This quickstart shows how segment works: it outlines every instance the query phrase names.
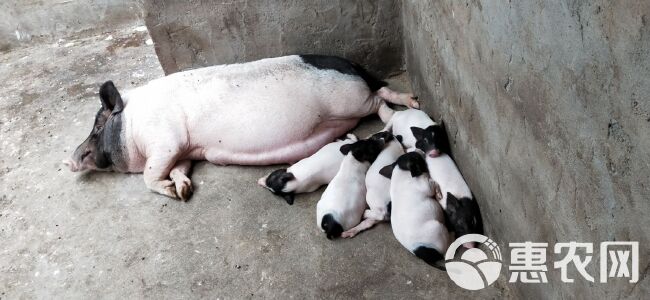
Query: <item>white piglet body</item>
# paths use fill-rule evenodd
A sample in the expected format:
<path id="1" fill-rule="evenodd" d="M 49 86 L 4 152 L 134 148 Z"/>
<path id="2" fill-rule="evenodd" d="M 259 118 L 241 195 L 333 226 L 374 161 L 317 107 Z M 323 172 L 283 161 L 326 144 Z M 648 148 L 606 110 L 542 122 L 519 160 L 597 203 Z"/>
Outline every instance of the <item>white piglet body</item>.
<path id="1" fill-rule="evenodd" d="M 365 178 L 368 170 L 371 164 L 378 156 L 385 144 L 385 141 L 381 139 L 369 139 L 355 142 L 355 143 L 342 146 L 340 150 L 346 155 L 337 173 L 323 193 L 317 205 L 317 225 L 325 232 L 328 239 L 339 237 L 346 230 L 350 229 L 359 224 L 363 215 L 366 205 L 365 197 L 366 193 Z"/>
<path id="2" fill-rule="evenodd" d="M 379 173 L 382 168 L 395 162 L 397 158 L 404 154 L 404 150 L 400 142 L 387 132 L 381 132 L 372 136 L 376 137 L 384 135 L 384 139 L 389 141 L 377 158 L 369 168 L 365 178 L 366 194 L 365 200 L 369 208 L 364 211 L 363 216 L 364 220 L 358 225 L 344 232 L 341 237 L 350 238 L 355 236 L 359 233 L 372 227 L 377 223 L 390 220 L 390 208 L 391 198 L 390 191 L 391 181 L 387 178 Z"/>
<path id="3" fill-rule="evenodd" d="M 286 185 L 289 190 L 293 190 L 298 193 L 313 192 L 321 186 L 330 183 L 337 173 L 345 156 L 339 150 L 341 146 L 355 142 L 357 139 L 352 135 L 348 135 L 348 139 L 327 144 L 313 155 L 298 162 L 286 170 L 293 173 L 296 178 L 296 182 L 290 182 Z"/>
<path id="4" fill-rule="evenodd" d="M 427 156 L 426 159 L 427 164 L 431 177 L 439 186 L 441 191 L 442 197 L 440 201 L 441 206 L 446 210 L 447 204 L 447 193 L 450 193 L 459 198 L 464 197 L 473 198 L 470 189 L 456 165 L 449 155 L 445 154 L 441 154 L 440 156 L 434 158 Z"/>
<path id="5" fill-rule="evenodd" d="M 420 154 L 413 151 L 400 157 L 392 172 L 390 191 L 392 207 L 391 216 L 391 226 L 396 239 L 408 250 L 432 266 L 441 268 L 440 263 L 451 241 L 449 232 L 445 226 L 445 216 L 442 208 L 436 199 L 439 195 L 436 185 L 426 172 L 426 164 Z M 407 158 L 417 162 L 405 162 Z M 410 169 L 403 169 L 405 166 Z"/>
<path id="6" fill-rule="evenodd" d="M 328 221 L 323 219 L 326 215 L 330 215 L 333 220 L 341 226 L 341 230 L 347 230 L 359 224 L 366 206 L 365 197 L 366 191 L 365 182 L 365 174 L 370 164 L 357 162 L 350 153 L 344 160 L 339 171 L 323 193 L 320 200 L 317 204 L 317 224 L 319 228 L 323 228 L 323 223 Z M 328 232 L 328 238 L 333 237 L 338 237 L 337 233 L 331 236 Z"/>
<path id="7" fill-rule="evenodd" d="M 352 143 L 357 141 L 357 137 L 352 134 L 348 134 L 346 139 L 333 142 L 326 145 L 312 155 L 299 161 L 286 169 L 279 169 L 259 179 L 257 183 L 268 189 L 272 192 L 276 194 L 284 197 L 288 204 L 293 204 L 294 194 L 313 192 L 323 185 L 330 183 L 337 173 L 345 156 L 340 150 L 341 146 Z"/>
<path id="8" fill-rule="evenodd" d="M 402 139 L 402 143 L 407 150 L 409 151 L 415 148 L 416 140 L 411 130 L 411 127 L 416 127 L 424 129 L 437 124 L 424 112 L 417 109 L 408 109 L 401 111 L 395 111 L 386 126 L 384 130 L 391 132 L 395 136 Z"/>
<path id="9" fill-rule="evenodd" d="M 460 171 L 451 157 L 444 153 L 436 157 L 427 156 L 426 159 L 427 166 L 430 171 L 431 177 L 439 186 L 441 193 L 440 203 L 444 210 L 450 230 L 454 232 L 457 238 L 463 235 L 472 233 L 479 234 L 483 234 L 483 228 L 482 219 L 479 207 Z M 473 243 L 464 245 L 469 248 L 474 247 Z"/>
<path id="10" fill-rule="evenodd" d="M 386 208 L 391 201 L 390 192 L 390 187 L 391 183 L 389 179 L 378 173 L 383 167 L 396 161 L 398 157 L 404 154 L 404 150 L 398 140 L 392 140 L 386 147 L 372 164 L 368 171 L 365 182 L 367 190 L 366 199 L 368 205 L 371 210 L 382 210 Z"/>

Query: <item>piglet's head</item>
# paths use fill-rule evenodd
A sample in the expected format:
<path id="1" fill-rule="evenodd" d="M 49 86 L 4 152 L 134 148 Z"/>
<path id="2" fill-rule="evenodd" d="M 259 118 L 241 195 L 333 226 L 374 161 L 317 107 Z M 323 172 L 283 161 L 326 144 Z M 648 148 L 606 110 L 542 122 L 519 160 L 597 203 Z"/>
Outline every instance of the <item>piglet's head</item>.
<path id="1" fill-rule="evenodd" d="M 291 206 L 294 202 L 295 197 L 294 193 L 286 190 L 288 183 L 296 179 L 294 175 L 290 172 L 283 168 L 274 171 L 267 176 L 263 177 L 258 180 L 259 185 L 268 189 L 273 193 L 284 198 L 286 202 Z"/>
<path id="2" fill-rule="evenodd" d="M 484 234 L 481 214 L 476 200 L 465 197 L 458 198 L 448 192 L 447 195 L 447 207 L 445 212 L 450 229 L 455 232 L 457 237 L 473 233 L 480 234 Z M 469 248 L 472 244 L 470 243 L 464 246 Z"/>
<path id="3" fill-rule="evenodd" d="M 395 167 L 397 167 L 402 170 L 410 172 L 412 177 L 418 177 L 426 173 L 427 174 L 429 173 L 428 168 L 426 162 L 420 153 L 416 152 L 409 152 L 402 155 L 392 164 L 385 166 L 378 172 L 382 175 L 388 178 L 392 178 L 392 174 Z"/>
<path id="4" fill-rule="evenodd" d="M 119 137 L 119 132 L 121 125 L 119 114 L 125 106 L 122 99 L 113 82 L 107 81 L 101 87 L 99 93 L 102 107 L 99 110 L 96 115 L 94 124 L 90 134 L 82 144 L 78 146 L 70 159 L 62 162 L 69 167 L 71 171 L 76 172 L 87 170 L 109 170 L 112 165 L 110 154 L 106 152 L 110 148 L 109 144 L 114 140 L 116 133 Z"/>
<path id="5" fill-rule="evenodd" d="M 383 149 L 387 142 L 383 139 L 375 139 L 371 138 L 365 140 L 361 140 L 350 144 L 346 144 L 340 147 L 340 151 L 345 155 L 352 154 L 356 160 L 360 162 L 364 162 L 373 163 L 377 157 Z"/>
<path id="6" fill-rule="evenodd" d="M 450 148 L 447 134 L 443 123 L 438 124 L 432 125 L 424 129 L 417 127 L 412 127 L 410 128 L 416 141 L 415 148 L 422 150 L 427 155 L 431 157 L 439 157 L 442 153 L 449 154 Z"/>

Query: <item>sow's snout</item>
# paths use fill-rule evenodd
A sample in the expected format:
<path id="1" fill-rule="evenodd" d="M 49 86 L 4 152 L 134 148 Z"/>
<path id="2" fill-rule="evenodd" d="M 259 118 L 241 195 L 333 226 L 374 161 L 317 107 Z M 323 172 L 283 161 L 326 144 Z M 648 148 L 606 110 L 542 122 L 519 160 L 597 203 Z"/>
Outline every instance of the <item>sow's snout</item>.
<path id="1" fill-rule="evenodd" d="M 92 137 L 92 133 L 81 145 L 80 144 L 74 152 L 71 158 L 63 161 L 63 164 L 69 167 L 72 172 L 78 172 L 86 170 L 93 169 L 94 163 L 93 152 L 94 152 L 92 148 L 93 144 L 96 144 L 96 141 L 91 141 Z"/>

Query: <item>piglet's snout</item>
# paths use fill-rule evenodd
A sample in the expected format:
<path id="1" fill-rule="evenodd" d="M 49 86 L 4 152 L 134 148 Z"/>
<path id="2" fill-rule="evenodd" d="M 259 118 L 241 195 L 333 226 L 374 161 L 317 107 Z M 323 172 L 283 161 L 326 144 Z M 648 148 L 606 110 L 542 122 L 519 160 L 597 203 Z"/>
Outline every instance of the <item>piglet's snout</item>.
<path id="1" fill-rule="evenodd" d="M 428 155 L 433 158 L 439 157 L 441 154 L 440 150 L 436 149 L 432 150 L 431 150 Z"/>

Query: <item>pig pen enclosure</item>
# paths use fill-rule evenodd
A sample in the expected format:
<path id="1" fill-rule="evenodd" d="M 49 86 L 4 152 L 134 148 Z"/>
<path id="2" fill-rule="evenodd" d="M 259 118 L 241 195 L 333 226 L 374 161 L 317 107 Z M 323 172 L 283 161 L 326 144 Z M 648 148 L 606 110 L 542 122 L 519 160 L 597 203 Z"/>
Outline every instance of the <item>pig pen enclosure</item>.
<path id="1" fill-rule="evenodd" d="M 145 0 L 29 1 L 13 0 L 0 3 L 0 284 L 0 299 L 33 298 L 352 298 L 643 298 L 650 294 L 647 273 L 650 184 L 650 24 L 650 1 L 417 1 L 403 0 L 315 1 L 167 1 Z M 257 179 L 278 167 L 215 166 L 206 162 L 195 163 L 191 177 L 196 193 L 186 204 L 148 191 L 140 174 L 96 173 L 72 174 L 61 163 L 88 134 L 99 105 L 98 88 L 107 79 L 125 90 L 174 72 L 205 66 L 246 61 L 297 53 L 335 54 L 357 62 L 389 82 L 392 89 L 418 94 L 423 111 L 445 121 L 455 159 L 481 208 L 486 234 L 501 247 L 505 263 L 498 281 L 481 291 L 462 290 L 444 273 L 425 264 L 403 249 L 384 222 L 352 239 L 329 241 L 316 226 L 315 205 L 324 189 L 298 196 L 293 207 L 256 185 Z M 639 241 L 638 282 L 618 279 L 603 283 L 584 280 L 572 269 L 573 283 L 564 283 L 552 263 L 554 243 L 571 241 L 597 243 L 608 241 Z M 528 241 L 548 243 L 548 283 L 508 283 L 509 243 Z M 353 131 L 363 137 L 384 127 L 377 117 L 368 117 Z M 586 271 L 597 275 L 598 248 L 594 248 L 594 258 Z"/>

